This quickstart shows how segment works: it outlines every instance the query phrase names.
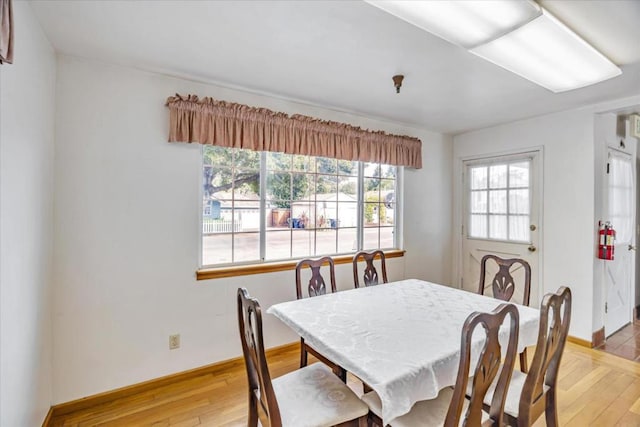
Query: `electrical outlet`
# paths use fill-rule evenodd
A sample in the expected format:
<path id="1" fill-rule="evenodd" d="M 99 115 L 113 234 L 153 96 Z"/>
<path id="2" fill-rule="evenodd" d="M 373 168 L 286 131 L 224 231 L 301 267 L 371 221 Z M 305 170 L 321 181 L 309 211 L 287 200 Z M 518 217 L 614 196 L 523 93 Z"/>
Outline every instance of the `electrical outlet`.
<path id="1" fill-rule="evenodd" d="M 169 348 L 170 350 L 177 349 L 180 347 L 180 334 L 169 335 Z"/>

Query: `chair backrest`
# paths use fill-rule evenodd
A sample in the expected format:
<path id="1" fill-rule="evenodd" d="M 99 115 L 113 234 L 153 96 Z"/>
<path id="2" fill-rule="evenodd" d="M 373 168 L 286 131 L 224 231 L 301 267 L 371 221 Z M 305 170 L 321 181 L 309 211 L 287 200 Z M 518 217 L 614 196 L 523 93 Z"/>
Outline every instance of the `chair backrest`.
<path id="1" fill-rule="evenodd" d="M 523 297 L 522 305 L 529 306 L 531 282 L 531 267 L 525 260 L 516 258 L 508 259 L 504 259 L 494 255 L 484 255 L 481 261 L 481 268 L 478 294 L 484 294 L 486 270 L 488 261 L 492 260 L 496 262 L 499 268 L 491 283 L 493 295 L 493 297 L 504 301 L 511 301 L 515 291 L 515 281 L 511 272 L 513 267 L 520 265 L 524 270 Z"/>
<path id="2" fill-rule="evenodd" d="M 444 424 L 445 427 L 459 426 L 468 385 L 471 360 L 472 337 L 477 326 L 482 326 L 486 335 L 484 346 L 481 350 L 472 379 L 472 390 L 468 408 L 464 417 L 465 421 L 464 425 L 469 427 L 482 426 L 483 401 L 486 394 L 498 374 L 498 381 L 493 395 L 489 412 L 490 420 L 486 421 L 486 425 L 502 426 L 506 393 L 512 374 L 516 358 L 519 329 L 519 316 L 517 308 L 512 304 L 501 304 L 491 313 L 472 313 L 466 320 L 462 329 L 460 362 L 454 391 Z M 499 331 L 507 316 L 510 316 L 508 345 L 505 354 L 504 362 L 501 366 L 501 348 L 499 338 Z"/>
<path id="3" fill-rule="evenodd" d="M 572 296 L 569 287 L 560 287 L 557 293 L 546 294 L 543 299 L 540 310 L 539 332 L 534 357 L 523 387 L 519 405 L 519 419 L 530 420 L 535 416 L 533 410 L 536 405 L 545 405 L 539 400 L 544 399 L 545 391 L 545 385 L 551 388 L 556 388 L 559 367 L 566 342 L 570 323 Z"/>
<path id="4" fill-rule="evenodd" d="M 258 426 L 258 419 L 263 426 L 277 427 L 281 426 L 281 418 L 279 409 L 272 385 L 264 350 L 261 309 L 257 300 L 250 297 L 246 289 L 239 287 L 237 295 L 237 305 L 239 329 L 249 386 L 249 414 L 247 426 L 252 427 Z"/>
<path id="5" fill-rule="evenodd" d="M 330 275 L 330 284 L 331 288 L 330 292 L 336 292 L 336 285 L 334 261 L 331 257 L 324 257 L 317 259 L 305 259 L 300 261 L 296 266 L 295 272 L 296 276 L 296 287 L 297 299 L 303 299 L 301 271 L 304 267 L 309 267 L 311 270 L 311 277 L 307 287 L 309 297 L 326 294 L 327 290 L 326 283 L 320 271 L 320 270 L 324 263 L 328 264 Z"/>
<path id="6" fill-rule="evenodd" d="M 364 285 L 367 286 L 375 285 L 379 284 L 379 278 L 378 273 L 374 265 L 374 260 L 377 256 L 380 258 L 382 277 L 382 283 L 388 283 L 386 268 L 386 261 L 384 252 L 380 250 L 376 250 L 371 252 L 362 251 L 355 254 L 353 258 L 353 266 L 354 284 L 356 288 L 360 287 L 358 268 L 357 264 L 361 258 L 365 260 L 366 264 L 363 277 Z"/>

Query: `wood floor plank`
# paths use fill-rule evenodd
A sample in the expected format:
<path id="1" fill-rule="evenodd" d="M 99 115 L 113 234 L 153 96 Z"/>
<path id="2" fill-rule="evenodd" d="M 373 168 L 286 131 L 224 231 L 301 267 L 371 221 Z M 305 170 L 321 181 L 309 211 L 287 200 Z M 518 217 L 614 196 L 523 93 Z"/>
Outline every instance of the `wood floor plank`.
<path id="1" fill-rule="evenodd" d="M 50 425 L 55 427 L 70 426 L 74 427 L 97 426 L 210 427 L 246 427 L 247 399 L 247 384 L 244 366 L 240 363 L 233 363 L 225 370 L 220 370 L 159 387 L 140 393 L 53 418 Z M 569 343 L 565 351 L 560 370 L 558 389 L 558 403 L 560 426 L 640 426 L 640 364 L 622 359 L 615 356 Z M 295 348 L 267 354 L 273 378 L 299 368 L 299 353 Z M 350 375 L 347 384 L 358 394 L 362 394 L 362 386 L 358 379 Z M 535 422 L 534 427 L 542 427 L 546 425 L 543 417 Z"/>

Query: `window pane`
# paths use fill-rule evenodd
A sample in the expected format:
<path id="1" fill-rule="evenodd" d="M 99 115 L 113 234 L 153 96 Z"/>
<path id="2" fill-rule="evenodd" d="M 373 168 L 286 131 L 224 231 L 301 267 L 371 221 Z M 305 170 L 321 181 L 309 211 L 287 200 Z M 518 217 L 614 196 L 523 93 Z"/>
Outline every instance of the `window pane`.
<path id="1" fill-rule="evenodd" d="M 234 180 L 233 185 L 234 193 L 234 197 L 238 198 L 240 194 L 246 196 L 250 199 L 259 201 L 259 192 L 260 188 L 259 179 L 259 171 L 251 170 L 236 170 L 234 173 Z"/>
<path id="2" fill-rule="evenodd" d="M 338 202 L 338 208 L 337 217 L 335 223 L 331 223 L 330 226 L 333 228 L 350 227 L 357 227 L 357 204 L 355 200 L 352 202 Z"/>
<path id="3" fill-rule="evenodd" d="M 530 241 L 529 216 L 509 216 L 509 240 L 526 241 Z"/>
<path id="4" fill-rule="evenodd" d="M 393 227 L 380 227 L 380 248 L 394 248 L 394 231 Z"/>
<path id="5" fill-rule="evenodd" d="M 487 213 L 487 191 L 472 191 L 471 194 L 471 209 L 470 209 L 472 213 Z"/>
<path id="6" fill-rule="evenodd" d="M 251 150 L 241 149 L 235 149 L 234 162 L 234 167 L 237 169 L 248 169 L 256 171 L 260 170 L 260 153 Z"/>
<path id="7" fill-rule="evenodd" d="M 316 194 L 322 194 L 337 193 L 337 188 L 338 180 L 337 176 L 329 175 L 318 175 L 316 179 Z"/>
<path id="8" fill-rule="evenodd" d="M 381 175 L 382 177 L 395 179 L 397 176 L 397 167 L 390 165 L 383 165 L 385 164 L 381 165 Z"/>
<path id="9" fill-rule="evenodd" d="M 377 227 L 373 228 L 365 228 L 363 232 L 363 249 L 366 250 L 376 249 L 380 247 L 379 244 L 379 236 L 380 228 Z"/>
<path id="10" fill-rule="evenodd" d="M 291 209 L 291 227 L 297 229 L 307 229 L 312 226 L 311 221 L 315 216 L 315 201 L 301 201 L 299 202 L 293 202 Z"/>
<path id="11" fill-rule="evenodd" d="M 381 177 L 382 175 L 382 165 L 381 165 L 377 163 L 365 163 L 364 166 L 364 176 L 367 177 Z"/>
<path id="12" fill-rule="evenodd" d="M 330 228 L 330 219 L 337 220 L 337 202 L 335 202 L 336 196 L 334 195 L 329 195 L 329 197 L 322 197 L 321 198 L 319 194 L 316 203 L 316 207 L 315 228 Z"/>
<path id="13" fill-rule="evenodd" d="M 292 155 L 292 168 L 294 171 L 311 172 L 315 172 L 315 158 L 307 156 L 299 155 Z"/>
<path id="14" fill-rule="evenodd" d="M 337 232 L 338 239 L 338 253 L 342 253 L 357 252 L 357 228 L 339 228 Z"/>
<path id="15" fill-rule="evenodd" d="M 328 158 L 319 157 L 316 158 L 317 162 L 317 172 L 324 174 L 337 174 L 337 160 Z"/>
<path id="16" fill-rule="evenodd" d="M 317 229 L 316 232 L 316 255 L 328 255 L 337 253 L 337 239 L 336 241 L 337 234 L 336 230 L 332 229 Z"/>
<path id="17" fill-rule="evenodd" d="M 291 241 L 292 233 L 288 230 L 284 231 L 267 231 L 265 234 L 266 251 L 265 256 L 265 260 L 276 260 L 287 259 L 291 257 Z M 305 256 L 309 253 L 301 255 L 301 256 Z"/>
<path id="18" fill-rule="evenodd" d="M 507 190 L 490 190 L 489 193 L 489 213 L 507 213 Z"/>
<path id="19" fill-rule="evenodd" d="M 290 205 L 289 200 L 291 200 L 291 176 L 289 173 L 273 172 L 269 172 L 267 175 L 267 197 L 278 207 L 289 207 Z"/>
<path id="20" fill-rule="evenodd" d="M 487 238 L 487 215 L 480 215 L 472 214 L 469 229 L 469 236 L 477 238 Z"/>
<path id="21" fill-rule="evenodd" d="M 292 232 L 292 257 L 295 258 L 309 257 L 314 255 L 314 243 L 315 231 L 306 229 L 293 229 Z"/>
<path id="22" fill-rule="evenodd" d="M 238 233 L 234 235 L 234 257 L 233 261 L 236 262 L 259 261 L 260 257 L 260 238 L 259 233 Z"/>
<path id="23" fill-rule="evenodd" d="M 489 167 L 489 182 L 490 188 L 507 188 L 507 165 L 494 165 Z"/>
<path id="24" fill-rule="evenodd" d="M 364 178 L 364 188 L 366 199 L 367 200 L 368 200 L 368 196 L 376 195 L 376 197 L 379 193 L 380 189 L 381 180 L 377 178 Z"/>
<path id="25" fill-rule="evenodd" d="M 267 169 L 274 171 L 287 171 L 291 170 L 292 155 L 287 154 L 283 153 L 271 152 L 266 152 L 267 164 Z"/>
<path id="26" fill-rule="evenodd" d="M 340 160 L 338 160 L 338 174 L 341 175 L 357 176 L 358 172 L 357 163 L 356 161 Z"/>
<path id="27" fill-rule="evenodd" d="M 364 203 L 364 227 L 378 227 L 379 223 L 379 213 L 380 203 Z"/>
<path id="28" fill-rule="evenodd" d="M 310 174 L 298 173 L 294 173 L 291 175 L 292 185 L 292 200 L 309 200 L 313 199 L 312 189 L 314 188 L 314 175 Z"/>
<path id="29" fill-rule="evenodd" d="M 530 161 L 515 163 L 509 165 L 509 179 L 511 188 L 516 187 L 529 187 L 529 169 Z"/>
<path id="30" fill-rule="evenodd" d="M 203 236 L 202 247 L 203 251 L 202 258 L 202 265 L 210 265 L 228 263 L 232 262 L 232 234 L 211 234 Z"/>
<path id="31" fill-rule="evenodd" d="M 529 189 L 523 189 L 519 190 L 509 190 L 509 213 L 518 214 L 529 214 Z"/>
<path id="32" fill-rule="evenodd" d="M 275 207 L 267 210 L 267 219 L 266 223 L 267 229 L 288 228 L 292 227 L 291 209 L 287 208 L 279 208 Z M 259 222 L 259 213 L 257 216 Z"/>
<path id="33" fill-rule="evenodd" d="M 489 237 L 495 239 L 507 240 L 507 215 L 490 215 L 489 220 Z"/>
<path id="34" fill-rule="evenodd" d="M 481 167 L 472 167 L 470 170 L 471 174 L 471 189 L 487 189 L 487 169 L 486 165 Z"/>
<path id="35" fill-rule="evenodd" d="M 338 189 L 340 193 L 351 196 L 355 200 L 357 199 L 358 177 L 338 177 Z"/>

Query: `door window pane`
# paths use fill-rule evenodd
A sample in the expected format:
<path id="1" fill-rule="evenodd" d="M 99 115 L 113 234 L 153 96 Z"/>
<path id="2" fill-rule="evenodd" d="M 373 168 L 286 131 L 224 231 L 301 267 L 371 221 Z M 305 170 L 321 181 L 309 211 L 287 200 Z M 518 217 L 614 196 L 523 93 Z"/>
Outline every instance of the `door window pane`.
<path id="1" fill-rule="evenodd" d="M 493 190 L 489 192 L 489 213 L 507 213 L 507 190 Z"/>
<path id="2" fill-rule="evenodd" d="M 492 165 L 489 169 L 489 180 L 490 188 L 507 188 L 507 165 Z"/>
<path id="3" fill-rule="evenodd" d="M 529 177 L 530 161 L 523 162 L 513 163 L 509 165 L 509 176 L 510 188 L 525 187 L 529 187 Z"/>
<path id="4" fill-rule="evenodd" d="M 522 216 L 509 216 L 509 240 L 527 242 L 530 240 L 530 230 L 529 215 L 524 215 Z"/>
<path id="5" fill-rule="evenodd" d="M 492 162 L 484 165 L 475 164 L 467 167 L 469 180 L 467 184 L 469 193 L 468 220 L 468 237 L 484 239 L 509 240 L 522 242 L 530 240 L 529 220 L 530 216 L 530 187 L 529 189 L 531 159 L 520 159 L 509 162 L 499 163 Z"/>
<path id="6" fill-rule="evenodd" d="M 470 176 L 471 178 L 471 190 L 480 189 L 487 189 L 487 183 L 488 175 L 486 165 L 481 167 L 470 167 L 471 172 Z"/>
<path id="7" fill-rule="evenodd" d="M 487 213 L 487 191 L 472 191 L 471 194 L 471 208 L 470 206 L 471 213 Z"/>
<path id="8" fill-rule="evenodd" d="M 493 239 L 506 240 L 507 238 L 507 215 L 491 215 L 489 218 L 489 237 Z"/>
<path id="9" fill-rule="evenodd" d="M 487 227 L 487 215 L 482 215 L 472 214 L 471 217 L 469 235 L 470 237 L 481 238 L 488 238 Z"/>
<path id="10" fill-rule="evenodd" d="M 519 190 L 509 190 L 509 213 L 516 214 L 529 214 L 529 189 L 523 189 Z"/>

